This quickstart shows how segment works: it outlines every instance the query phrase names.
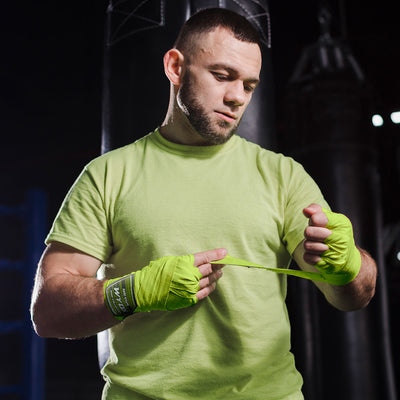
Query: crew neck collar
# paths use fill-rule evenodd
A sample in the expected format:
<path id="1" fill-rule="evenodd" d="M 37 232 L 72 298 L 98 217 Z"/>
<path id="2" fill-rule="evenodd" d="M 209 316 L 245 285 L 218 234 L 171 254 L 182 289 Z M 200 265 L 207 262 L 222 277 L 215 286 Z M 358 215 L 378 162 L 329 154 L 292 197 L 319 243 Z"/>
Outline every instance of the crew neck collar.
<path id="1" fill-rule="evenodd" d="M 202 158 L 208 158 L 218 154 L 224 153 L 234 148 L 238 142 L 239 138 L 236 134 L 231 137 L 226 143 L 218 145 L 202 146 L 194 146 L 179 144 L 172 142 L 168 140 L 160 133 L 160 129 L 158 128 L 151 134 L 151 138 L 156 145 L 171 153 L 186 156 Z"/>

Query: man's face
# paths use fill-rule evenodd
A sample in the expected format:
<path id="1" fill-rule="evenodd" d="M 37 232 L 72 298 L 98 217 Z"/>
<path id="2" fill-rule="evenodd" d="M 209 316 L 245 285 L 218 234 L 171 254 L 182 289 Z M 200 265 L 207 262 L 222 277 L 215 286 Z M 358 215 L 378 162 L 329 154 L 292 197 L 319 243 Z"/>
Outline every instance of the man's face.
<path id="1" fill-rule="evenodd" d="M 204 140 L 204 144 L 221 144 L 227 141 L 236 131 L 246 108 L 258 83 L 261 66 L 261 53 L 258 44 L 239 41 L 226 29 L 219 28 L 211 32 L 202 35 L 197 44 L 189 63 L 185 64 L 185 69 L 179 89 L 177 98 L 179 106 L 195 130 Z"/>

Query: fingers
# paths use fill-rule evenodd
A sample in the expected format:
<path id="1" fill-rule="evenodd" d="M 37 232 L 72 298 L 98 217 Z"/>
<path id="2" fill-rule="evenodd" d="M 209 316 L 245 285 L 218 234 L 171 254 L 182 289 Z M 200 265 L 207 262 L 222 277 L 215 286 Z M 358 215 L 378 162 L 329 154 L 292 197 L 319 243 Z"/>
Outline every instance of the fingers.
<path id="1" fill-rule="evenodd" d="M 306 240 L 303 245 L 305 250 L 303 257 L 304 260 L 308 263 L 312 265 L 313 265 L 321 261 L 321 257 L 320 257 L 325 251 L 329 249 L 329 247 L 325 244 L 321 242 L 313 241 Z"/>
<path id="2" fill-rule="evenodd" d="M 305 250 L 303 258 L 309 264 L 313 265 L 321 261 L 321 254 L 330 248 L 322 242 L 332 233 L 329 229 L 321 227 L 308 226 L 305 230 L 304 235 L 306 240 L 304 242 L 303 246 Z"/>
<path id="3" fill-rule="evenodd" d="M 303 214 L 309 219 L 309 226 L 305 228 L 304 234 L 305 240 L 303 245 L 305 250 L 303 257 L 306 262 L 313 265 L 321 261 L 321 255 L 330 248 L 324 243 L 326 238 L 332 234 L 332 231 L 326 228 L 328 221 L 328 219 L 321 206 L 317 204 L 312 204 L 303 210 Z"/>
<path id="4" fill-rule="evenodd" d="M 224 265 L 220 265 L 210 264 L 210 261 L 216 261 L 221 259 L 225 257 L 227 253 L 226 249 L 221 248 L 194 254 L 195 260 L 194 265 L 197 266 L 200 272 L 205 278 L 216 271 L 220 270 Z"/>
<path id="5" fill-rule="evenodd" d="M 324 227 L 321 227 L 309 226 L 305 228 L 304 235 L 305 239 L 311 241 L 323 242 L 332 232 L 332 231 Z"/>
<path id="6" fill-rule="evenodd" d="M 194 254 L 195 262 L 194 260 L 194 265 L 197 266 L 201 266 L 201 265 L 209 263 L 211 261 L 216 261 L 224 258 L 227 254 L 227 250 L 223 248 L 218 248 L 220 249 L 215 249 Z"/>
<path id="7" fill-rule="evenodd" d="M 199 283 L 201 289 L 197 292 L 196 297 L 200 300 L 206 297 L 216 289 L 216 284 L 217 280 L 221 278 L 223 273 L 221 269 L 219 268 L 218 270 L 202 278 Z"/>
<path id="8" fill-rule="evenodd" d="M 328 220 L 320 205 L 316 204 L 312 204 L 303 210 L 304 215 L 309 218 L 309 226 L 305 227 L 304 236 L 306 240 L 304 244 L 304 247 L 306 251 L 316 254 L 320 254 L 329 248 L 325 245 L 322 245 L 326 238 L 332 234 L 332 231 L 325 227 L 327 226 Z"/>
<path id="9" fill-rule="evenodd" d="M 216 261 L 224 258 L 227 254 L 227 250 L 222 248 L 216 249 L 199 253 L 194 254 L 195 259 L 194 264 L 199 270 L 204 277 L 200 279 L 199 284 L 200 288 L 196 295 L 199 300 L 203 299 L 215 290 L 217 280 L 221 278 L 223 265 L 210 264 L 210 261 Z"/>
<path id="10" fill-rule="evenodd" d="M 323 253 L 325 251 L 329 249 L 329 247 L 325 244 L 321 242 L 309 241 L 306 240 L 303 245 L 306 252 L 319 255 Z"/>
<path id="11" fill-rule="evenodd" d="M 314 214 L 318 212 L 322 211 L 322 207 L 314 202 L 307 207 L 303 209 L 303 214 L 308 218 L 309 218 Z"/>
<path id="12" fill-rule="evenodd" d="M 201 289 L 197 292 L 196 297 L 200 300 L 204 299 L 206 297 L 214 291 L 216 287 L 216 282 L 215 282 L 210 285 L 205 287 L 206 288 Z"/>
<path id="13" fill-rule="evenodd" d="M 221 269 L 217 269 L 219 270 L 215 271 L 208 275 L 201 278 L 199 282 L 200 288 L 201 289 L 202 289 L 213 284 L 214 283 L 220 278 L 222 277 L 223 273 Z"/>
<path id="14" fill-rule="evenodd" d="M 314 203 L 309 206 L 303 209 L 303 213 L 308 219 L 309 217 L 309 225 L 314 226 L 324 227 L 328 224 L 328 219 L 326 215 L 323 211 L 321 206 L 317 204 Z"/>
<path id="15" fill-rule="evenodd" d="M 317 263 L 322 260 L 320 256 L 318 255 L 307 252 L 305 252 L 303 256 L 304 261 L 309 264 L 311 265 L 315 265 Z"/>

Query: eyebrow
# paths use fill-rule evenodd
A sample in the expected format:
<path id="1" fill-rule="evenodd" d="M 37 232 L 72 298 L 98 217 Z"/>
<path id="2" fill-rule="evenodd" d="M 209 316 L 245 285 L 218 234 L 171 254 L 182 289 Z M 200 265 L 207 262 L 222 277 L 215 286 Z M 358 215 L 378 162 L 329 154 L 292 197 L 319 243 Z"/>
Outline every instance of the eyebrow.
<path id="1" fill-rule="evenodd" d="M 215 63 L 217 64 L 212 64 L 208 66 L 208 70 L 221 69 L 226 71 L 230 74 L 236 77 L 240 74 L 239 73 L 236 69 L 229 66 L 225 64 L 219 63 Z M 260 81 L 260 79 L 255 77 L 253 78 L 249 78 L 244 80 L 249 83 L 253 83 L 257 85 Z"/>

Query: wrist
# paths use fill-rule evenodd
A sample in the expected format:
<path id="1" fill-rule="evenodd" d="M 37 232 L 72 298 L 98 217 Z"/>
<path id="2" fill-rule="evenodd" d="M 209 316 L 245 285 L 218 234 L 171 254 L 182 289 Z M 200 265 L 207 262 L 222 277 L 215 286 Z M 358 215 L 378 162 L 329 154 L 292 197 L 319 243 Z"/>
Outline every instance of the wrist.
<path id="1" fill-rule="evenodd" d="M 199 288 L 199 282 L 202 276 L 198 268 L 194 266 L 194 255 L 187 255 L 185 256 L 166 256 L 153 261 L 147 266 L 140 270 L 120 278 L 111 279 L 105 282 L 103 287 L 105 304 L 116 319 L 122 320 L 135 312 L 140 312 L 156 310 L 170 311 L 191 306 L 198 302 L 196 295 Z"/>
<path id="2" fill-rule="evenodd" d="M 105 282 L 103 287 L 104 299 L 107 307 L 116 319 L 121 320 L 134 313 L 137 305 L 134 293 L 134 275 L 133 273 L 120 278 L 111 279 Z"/>

